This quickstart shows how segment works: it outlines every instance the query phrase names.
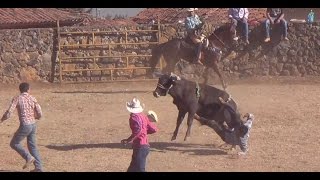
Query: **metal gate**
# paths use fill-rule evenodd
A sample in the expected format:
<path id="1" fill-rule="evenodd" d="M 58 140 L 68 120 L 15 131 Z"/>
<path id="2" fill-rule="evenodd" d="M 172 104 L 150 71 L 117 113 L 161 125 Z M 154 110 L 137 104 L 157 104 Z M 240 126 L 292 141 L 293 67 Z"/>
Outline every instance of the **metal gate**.
<path id="1" fill-rule="evenodd" d="M 131 78 L 133 79 L 121 79 L 119 80 L 114 78 L 114 72 L 121 70 L 126 70 L 133 71 L 139 69 L 144 69 L 146 71 L 152 67 L 145 67 L 147 66 L 139 67 L 135 67 L 129 66 L 130 62 L 133 58 L 150 57 L 152 56 L 149 54 L 131 54 L 123 53 L 119 55 L 113 55 L 111 52 L 111 47 L 120 45 L 126 47 L 132 45 L 145 45 L 160 44 L 161 35 L 160 28 L 160 23 L 157 24 L 157 30 L 126 30 L 116 31 L 118 30 L 110 31 L 101 31 L 97 30 L 81 31 L 74 31 L 62 32 L 58 20 L 57 24 L 58 46 L 59 70 L 58 68 L 59 75 L 59 79 L 60 83 L 68 82 L 62 78 L 69 73 L 84 73 L 101 72 L 100 80 L 101 81 L 121 81 L 152 80 L 147 78 L 139 79 Z M 76 55 L 75 56 L 67 57 L 62 56 L 62 53 L 69 50 L 78 51 L 92 48 L 98 48 L 106 50 L 109 53 L 102 55 L 98 55 L 82 56 L 80 57 Z M 157 41 L 153 42 L 128 42 L 128 35 L 133 33 L 157 33 Z M 123 42 L 103 43 L 95 44 L 95 38 L 100 35 L 105 35 L 109 33 L 123 34 L 125 38 Z M 103 58 L 116 58 L 125 59 L 125 67 L 97 67 L 97 61 Z M 61 40 L 67 36 L 86 36 L 93 40 L 91 43 L 79 44 L 80 43 L 72 44 L 64 44 Z M 75 68 L 76 64 L 81 64 L 80 60 L 84 63 L 88 64 L 93 64 L 93 66 L 85 68 Z M 102 74 L 108 74 L 109 79 L 105 80 L 101 80 Z M 158 69 L 162 69 L 162 59 L 159 65 L 155 67 Z M 65 68 L 67 64 L 73 64 L 74 68 Z M 90 80 L 84 82 L 92 82 L 90 76 Z M 109 73 L 103 73 L 107 71 Z M 75 82 L 81 82 L 80 80 Z"/>

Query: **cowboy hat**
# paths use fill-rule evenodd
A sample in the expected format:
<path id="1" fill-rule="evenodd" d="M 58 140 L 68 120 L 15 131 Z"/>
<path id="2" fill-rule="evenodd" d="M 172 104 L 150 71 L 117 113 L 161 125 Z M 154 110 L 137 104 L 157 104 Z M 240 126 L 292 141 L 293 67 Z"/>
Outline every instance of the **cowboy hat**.
<path id="1" fill-rule="evenodd" d="M 156 113 L 154 111 L 150 110 L 148 112 L 148 117 L 151 122 L 158 122 L 158 118 Z"/>
<path id="2" fill-rule="evenodd" d="M 126 103 L 126 107 L 129 112 L 132 113 L 141 113 L 143 111 L 143 107 L 142 107 L 140 102 L 137 98 L 133 98 L 131 101 Z"/>

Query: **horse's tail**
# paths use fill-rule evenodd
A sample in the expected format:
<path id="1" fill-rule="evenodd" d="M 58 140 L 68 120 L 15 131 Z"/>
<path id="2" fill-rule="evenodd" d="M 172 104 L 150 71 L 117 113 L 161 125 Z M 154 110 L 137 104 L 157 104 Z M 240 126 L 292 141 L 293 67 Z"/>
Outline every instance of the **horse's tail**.
<path id="1" fill-rule="evenodd" d="M 157 65 L 160 60 L 161 57 L 163 53 L 163 45 L 166 43 L 162 43 L 164 44 L 161 44 L 157 46 L 155 46 L 152 50 L 152 58 L 151 56 L 149 63 L 150 61 L 151 72 L 153 73 L 155 70 L 156 65 Z"/>

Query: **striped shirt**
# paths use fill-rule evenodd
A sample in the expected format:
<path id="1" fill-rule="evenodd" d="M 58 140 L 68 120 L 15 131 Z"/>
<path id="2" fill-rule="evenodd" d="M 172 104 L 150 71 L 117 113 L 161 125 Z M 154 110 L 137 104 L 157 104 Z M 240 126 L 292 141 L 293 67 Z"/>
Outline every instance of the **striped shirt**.
<path id="1" fill-rule="evenodd" d="M 145 145 L 149 146 L 149 144 L 147 134 L 152 134 L 158 131 L 157 127 L 151 122 L 150 122 L 148 118 L 145 114 L 141 113 L 131 113 L 130 116 L 129 121 L 130 127 L 132 131 L 132 135 L 128 138 L 128 141 L 133 143 L 133 147 L 136 148 L 138 148 Z"/>
<path id="2" fill-rule="evenodd" d="M 9 108 L 5 113 L 3 117 L 4 117 L 4 120 L 9 119 L 14 110 L 17 108 L 19 119 L 21 125 L 28 125 L 33 124 L 35 123 L 35 119 L 40 119 L 42 115 L 41 107 L 40 106 L 35 98 L 27 93 L 28 92 L 23 92 L 25 93 L 21 93 L 20 95 L 13 98 Z"/>
<path id="3" fill-rule="evenodd" d="M 239 145 L 241 150 L 244 152 L 247 152 L 248 148 L 248 142 L 250 131 L 252 126 L 253 118 L 254 118 L 253 115 L 250 115 L 250 116 L 244 124 L 248 129 L 247 133 L 242 137 L 238 137 L 236 134 L 236 131 L 229 132 L 225 132 L 225 142 L 232 145 Z"/>
<path id="4" fill-rule="evenodd" d="M 252 122 L 253 118 L 252 120 L 251 118 L 247 120 L 244 124 L 248 129 L 247 133 L 242 137 L 240 137 L 240 141 L 239 145 L 241 150 L 244 152 L 246 152 L 248 149 L 248 142 L 250 131 L 252 126 Z"/>

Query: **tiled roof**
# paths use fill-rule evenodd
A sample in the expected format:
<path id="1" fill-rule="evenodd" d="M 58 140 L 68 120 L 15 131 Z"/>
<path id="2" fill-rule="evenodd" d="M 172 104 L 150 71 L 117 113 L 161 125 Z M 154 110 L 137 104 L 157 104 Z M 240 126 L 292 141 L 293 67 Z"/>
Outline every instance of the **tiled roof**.
<path id="1" fill-rule="evenodd" d="M 139 13 L 138 15 L 132 18 L 133 20 L 134 21 L 140 24 L 144 24 L 149 23 L 152 19 L 157 20 L 159 16 L 160 22 L 161 23 L 165 23 L 174 24 L 179 22 L 179 20 L 184 20 L 187 15 L 187 12 L 185 8 L 147 8 Z M 207 21 L 213 24 L 217 24 L 224 23 L 228 21 L 228 8 L 199 8 L 197 12 L 196 13 L 200 16 L 207 16 Z M 248 8 L 250 13 L 249 18 L 249 22 L 254 20 L 256 21 L 260 21 L 264 19 L 265 19 L 266 9 L 267 8 Z"/>
<path id="2" fill-rule="evenodd" d="M 26 28 L 49 27 L 55 27 L 58 19 L 61 26 L 68 26 L 80 23 L 85 19 L 91 19 L 90 15 L 85 13 L 79 14 L 69 12 L 61 10 L 54 8 L 0 8 L 0 29 L 22 28 Z"/>

